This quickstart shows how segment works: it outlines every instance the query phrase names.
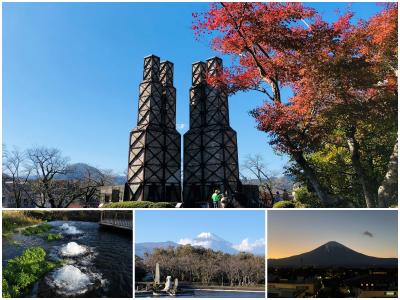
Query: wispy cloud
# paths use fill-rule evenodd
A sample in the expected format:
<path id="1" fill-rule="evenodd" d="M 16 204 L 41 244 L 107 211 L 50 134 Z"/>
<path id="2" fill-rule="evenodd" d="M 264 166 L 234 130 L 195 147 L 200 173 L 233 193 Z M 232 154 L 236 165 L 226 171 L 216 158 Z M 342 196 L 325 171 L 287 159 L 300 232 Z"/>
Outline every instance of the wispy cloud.
<path id="1" fill-rule="evenodd" d="M 212 241 L 208 240 L 202 240 L 186 238 L 185 238 L 178 240 L 178 244 L 183 245 L 199 246 L 202 247 L 207 248 L 211 248 L 212 246 Z"/>
<path id="2" fill-rule="evenodd" d="M 255 242 L 250 242 L 248 238 L 247 238 L 243 240 L 242 241 L 241 243 L 237 245 L 233 245 L 233 248 L 239 251 L 249 252 L 256 253 L 264 253 L 265 249 L 265 241 L 264 239 L 260 239 L 253 241 Z"/>
<path id="3" fill-rule="evenodd" d="M 185 245 L 189 244 L 193 246 L 198 246 L 206 248 L 210 248 L 216 250 L 222 251 L 228 253 L 247 252 L 259 255 L 265 254 L 265 242 L 263 238 L 252 241 L 248 238 L 244 239 L 240 243 L 235 245 L 212 233 L 208 232 L 202 232 L 194 238 L 181 238 L 178 242 L 178 244 Z"/>
<path id="4" fill-rule="evenodd" d="M 177 123 L 176 126 L 177 129 L 184 129 L 186 126 L 186 124 L 182 123 Z"/>
<path id="5" fill-rule="evenodd" d="M 193 246 L 200 246 L 206 248 L 210 248 L 213 240 L 217 240 L 220 238 L 209 232 L 201 232 L 201 233 L 197 235 L 197 237 L 193 239 L 189 238 L 181 238 L 178 242 L 178 244 L 185 245 L 189 244 Z"/>
<path id="6" fill-rule="evenodd" d="M 188 238 L 182 238 L 184 239 L 180 239 L 178 242 L 178 244 L 185 245 L 194 243 L 193 242 L 193 240 Z"/>
<path id="7" fill-rule="evenodd" d="M 372 238 L 373 237 L 375 236 L 370 232 L 368 231 L 364 231 L 363 234 L 364 235 L 365 235 Z"/>

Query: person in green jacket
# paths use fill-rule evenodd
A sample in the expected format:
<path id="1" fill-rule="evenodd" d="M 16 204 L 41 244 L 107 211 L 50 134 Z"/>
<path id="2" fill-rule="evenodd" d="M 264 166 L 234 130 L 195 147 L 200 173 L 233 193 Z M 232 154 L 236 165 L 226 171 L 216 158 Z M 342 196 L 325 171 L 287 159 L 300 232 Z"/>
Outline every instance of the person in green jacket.
<path id="1" fill-rule="evenodd" d="M 213 206 L 214 208 L 218 208 L 219 206 L 219 202 L 221 199 L 221 195 L 219 190 L 214 190 L 216 191 L 212 194 L 211 199 L 212 197 Z"/>

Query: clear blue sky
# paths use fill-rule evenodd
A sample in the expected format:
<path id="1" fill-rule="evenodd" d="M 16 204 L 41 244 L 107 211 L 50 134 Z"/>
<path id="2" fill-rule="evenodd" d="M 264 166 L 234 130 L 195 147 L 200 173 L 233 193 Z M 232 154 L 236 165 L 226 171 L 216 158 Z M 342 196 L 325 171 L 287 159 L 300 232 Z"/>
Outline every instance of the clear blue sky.
<path id="1" fill-rule="evenodd" d="M 393 210 L 389 211 L 385 210 L 356 210 L 346 211 L 342 210 L 328 211 L 315 210 L 311 211 L 301 210 L 281 211 L 269 211 L 267 216 L 268 236 L 268 254 L 270 258 L 285 257 L 309 251 L 314 249 L 330 241 L 336 241 L 354 250 L 368 255 L 380 257 L 398 257 L 398 222 L 397 211 Z"/>
<path id="2" fill-rule="evenodd" d="M 189 107 L 188 102 L 192 62 L 206 59 L 217 54 L 210 49 L 207 41 L 196 42 L 191 27 L 192 13 L 208 9 L 208 3 L 36 3 L 3 3 L 3 142 L 9 149 L 13 146 L 23 149 L 36 145 L 42 145 L 58 148 L 74 162 L 85 162 L 100 168 L 112 169 L 119 174 L 126 170 L 129 132 L 136 125 L 138 89 L 142 73 L 143 57 L 152 53 L 175 63 L 175 85 L 177 89 L 177 123 L 187 125 L 179 131 L 184 134 L 188 129 Z M 249 154 L 262 154 L 270 170 L 281 172 L 288 157 L 275 155 L 267 142 L 266 134 L 256 131 L 254 120 L 248 115 L 249 111 L 262 103 L 263 95 L 255 93 L 241 93 L 230 98 L 231 126 L 238 132 L 239 158 L 241 162 Z M 327 21 L 337 18 L 336 9 L 344 9 L 349 5 L 345 3 L 312 3 L 323 15 Z M 382 8 L 372 3 L 357 3 L 352 6 L 358 17 L 367 18 Z"/>
<path id="3" fill-rule="evenodd" d="M 136 211 L 135 218 L 135 240 L 137 243 L 146 242 L 155 242 L 172 241 L 177 242 L 183 238 L 195 238 L 200 232 L 210 232 L 234 244 L 238 244 L 243 240 L 247 238 L 252 242 L 259 239 L 264 239 L 265 235 L 265 215 L 264 211 L 230 211 L 209 210 L 205 211 L 181 210 L 168 211 L 164 210 L 160 211 L 154 210 L 142 210 Z"/>

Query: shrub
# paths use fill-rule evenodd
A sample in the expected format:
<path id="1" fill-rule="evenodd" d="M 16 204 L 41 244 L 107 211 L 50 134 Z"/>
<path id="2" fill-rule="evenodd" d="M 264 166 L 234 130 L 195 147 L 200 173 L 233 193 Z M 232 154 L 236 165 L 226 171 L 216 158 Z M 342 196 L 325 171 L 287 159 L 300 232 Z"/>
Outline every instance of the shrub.
<path id="1" fill-rule="evenodd" d="M 58 240 L 63 238 L 63 235 L 60 233 L 49 233 L 47 236 L 47 240 L 50 241 Z"/>
<path id="2" fill-rule="evenodd" d="M 295 206 L 294 202 L 290 201 L 280 201 L 276 202 L 273 206 L 273 208 L 295 208 Z"/>
<path id="3" fill-rule="evenodd" d="M 309 191 L 308 191 L 307 187 L 303 186 L 294 189 L 295 197 L 295 201 L 300 203 L 304 205 L 304 207 L 313 207 L 311 208 L 321 207 L 321 203 L 317 196 Z"/>
<path id="4" fill-rule="evenodd" d="M 171 204 L 172 203 L 164 202 L 154 202 L 152 206 L 152 208 L 172 208 L 175 206 Z"/>
<path id="5" fill-rule="evenodd" d="M 124 201 L 122 202 L 117 202 L 109 203 L 105 204 L 102 208 L 171 208 L 175 207 L 171 203 L 167 202 L 161 202 L 141 201 Z"/>
<path id="6" fill-rule="evenodd" d="M 52 262 L 46 261 L 46 251 L 41 247 L 31 247 L 25 250 L 23 254 L 7 261 L 7 266 L 3 269 L 2 292 L 2 297 L 23 297 L 28 292 L 30 287 L 48 272 L 58 266 L 58 264 Z"/>
<path id="7" fill-rule="evenodd" d="M 49 224 L 46 223 L 35 226 L 29 227 L 23 230 L 22 233 L 22 234 L 27 235 L 42 235 L 50 230 L 52 226 Z"/>

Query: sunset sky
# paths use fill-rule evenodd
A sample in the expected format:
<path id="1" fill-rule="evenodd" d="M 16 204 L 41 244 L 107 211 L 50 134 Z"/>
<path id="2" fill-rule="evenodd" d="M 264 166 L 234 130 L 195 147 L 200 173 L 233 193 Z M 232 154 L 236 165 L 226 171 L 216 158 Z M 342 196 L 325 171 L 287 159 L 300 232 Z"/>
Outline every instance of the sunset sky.
<path id="1" fill-rule="evenodd" d="M 312 250 L 329 241 L 336 241 L 356 251 L 367 255 L 379 257 L 398 257 L 397 241 L 398 229 L 397 211 L 370 210 L 356 211 L 346 211 L 342 210 L 328 211 L 315 210 L 311 211 L 297 210 L 299 211 L 289 211 L 269 211 L 267 220 L 268 238 L 268 258 L 280 258 L 300 254 Z"/>

